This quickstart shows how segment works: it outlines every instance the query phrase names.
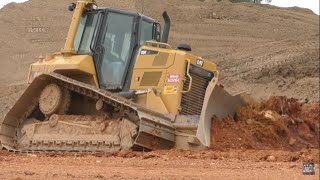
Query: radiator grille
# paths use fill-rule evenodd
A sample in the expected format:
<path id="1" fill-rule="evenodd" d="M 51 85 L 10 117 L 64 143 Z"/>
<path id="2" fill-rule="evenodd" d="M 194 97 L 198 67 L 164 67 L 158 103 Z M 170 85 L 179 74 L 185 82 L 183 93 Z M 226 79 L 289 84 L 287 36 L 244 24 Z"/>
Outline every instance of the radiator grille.
<path id="1" fill-rule="evenodd" d="M 191 70 L 190 74 L 193 80 L 192 81 L 192 86 L 190 92 L 182 94 L 181 107 L 181 114 L 186 115 L 200 115 L 201 113 L 203 103 L 206 90 L 207 87 L 210 80 L 210 79 L 204 77 L 194 73 L 193 74 Z M 184 85 L 184 90 L 188 90 L 190 80 L 187 76 Z"/>

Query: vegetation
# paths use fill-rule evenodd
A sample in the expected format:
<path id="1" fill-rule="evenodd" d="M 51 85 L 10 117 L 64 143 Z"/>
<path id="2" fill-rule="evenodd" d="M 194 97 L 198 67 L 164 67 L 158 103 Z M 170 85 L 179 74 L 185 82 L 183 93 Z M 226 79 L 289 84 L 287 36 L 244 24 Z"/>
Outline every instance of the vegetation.
<path id="1" fill-rule="evenodd" d="M 257 3 L 266 2 L 270 3 L 272 0 L 228 0 L 234 3 L 245 2 Z M 221 0 L 216 0 L 219 1 L 223 1 Z"/>

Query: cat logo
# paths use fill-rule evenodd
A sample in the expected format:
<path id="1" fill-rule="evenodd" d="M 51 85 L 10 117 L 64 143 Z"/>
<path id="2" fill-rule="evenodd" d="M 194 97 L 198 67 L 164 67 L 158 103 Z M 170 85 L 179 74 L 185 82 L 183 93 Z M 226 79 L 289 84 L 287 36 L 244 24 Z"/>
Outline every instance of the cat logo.
<path id="1" fill-rule="evenodd" d="M 154 55 L 158 54 L 158 51 L 149 50 L 145 49 L 143 49 L 140 51 L 140 55 Z"/>
<path id="2" fill-rule="evenodd" d="M 197 59 L 196 64 L 202 67 L 204 63 L 204 61 L 200 59 Z"/>
<path id="3" fill-rule="evenodd" d="M 146 55 L 147 53 L 147 51 L 145 50 L 141 50 L 140 55 Z"/>

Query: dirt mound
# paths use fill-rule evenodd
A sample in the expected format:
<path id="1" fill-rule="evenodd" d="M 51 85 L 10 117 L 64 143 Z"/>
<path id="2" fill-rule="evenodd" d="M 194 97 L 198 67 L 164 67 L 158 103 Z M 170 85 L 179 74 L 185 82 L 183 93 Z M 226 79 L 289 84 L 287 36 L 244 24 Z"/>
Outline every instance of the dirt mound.
<path id="1" fill-rule="evenodd" d="M 98 5 L 103 6 L 110 6 L 140 12 L 162 21 L 161 15 L 162 11 L 167 10 L 172 18 L 172 29 L 169 42 L 174 46 L 180 43 L 186 43 L 192 45 L 193 53 L 209 59 L 217 63 L 221 71 L 221 81 L 230 92 L 235 93 L 244 91 L 251 93 L 257 98 L 265 99 L 273 95 L 283 95 L 318 102 L 319 98 L 319 17 L 310 11 L 299 8 L 280 8 L 268 5 L 259 5 L 247 3 L 235 3 L 206 1 L 184 0 L 171 1 L 145 0 L 141 1 L 135 0 L 126 1 L 108 0 L 99 0 Z M 58 51 L 63 47 L 72 14 L 66 8 L 69 2 L 62 0 L 51 1 L 47 0 L 31 0 L 22 4 L 10 3 L 0 10 L 0 42 L 2 46 L 0 50 L 1 59 L 0 64 L 0 86 L 25 81 L 30 63 L 37 60 L 40 54 L 44 55 L 51 52 Z"/>
<path id="2" fill-rule="evenodd" d="M 247 106 L 239 109 L 234 119 L 229 117 L 226 118 L 221 121 L 217 119 L 213 119 L 212 124 L 212 133 L 211 139 L 212 149 L 227 149 L 231 148 L 236 149 L 271 149 L 294 150 L 300 150 L 304 148 L 319 148 L 319 119 L 320 109 L 319 104 L 309 104 L 297 102 L 297 99 L 282 97 L 271 97 L 271 98 L 261 103 L 252 102 Z"/>

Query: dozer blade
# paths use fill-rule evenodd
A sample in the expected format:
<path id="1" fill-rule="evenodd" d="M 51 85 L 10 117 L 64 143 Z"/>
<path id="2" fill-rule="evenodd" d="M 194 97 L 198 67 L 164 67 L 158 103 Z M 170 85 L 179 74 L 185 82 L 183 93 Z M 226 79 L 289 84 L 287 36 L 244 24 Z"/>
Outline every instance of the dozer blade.
<path id="1" fill-rule="evenodd" d="M 211 122 L 214 115 L 221 120 L 225 117 L 229 115 L 234 116 L 237 109 L 245 105 L 246 103 L 242 98 L 240 94 L 233 96 L 226 91 L 221 86 L 217 84 L 217 78 L 214 78 L 209 84 L 207 88 L 201 113 L 196 135 L 202 144 L 208 147 L 210 146 Z"/>

